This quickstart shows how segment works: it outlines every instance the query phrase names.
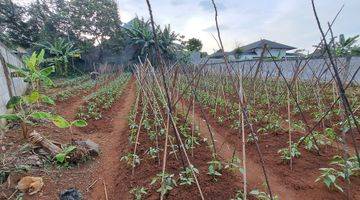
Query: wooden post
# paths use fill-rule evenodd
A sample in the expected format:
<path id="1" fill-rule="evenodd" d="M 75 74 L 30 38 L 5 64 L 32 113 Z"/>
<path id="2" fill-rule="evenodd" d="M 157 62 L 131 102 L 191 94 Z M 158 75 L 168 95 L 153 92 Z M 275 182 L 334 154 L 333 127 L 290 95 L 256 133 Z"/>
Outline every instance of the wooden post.
<path id="1" fill-rule="evenodd" d="M 9 70 L 8 69 L 7 65 L 4 58 L 0 52 L 0 61 L 3 68 L 4 73 L 5 77 L 8 90 L 9 96 L 11 99 L 14 95 L 12 89 L 12 84 Z"/>

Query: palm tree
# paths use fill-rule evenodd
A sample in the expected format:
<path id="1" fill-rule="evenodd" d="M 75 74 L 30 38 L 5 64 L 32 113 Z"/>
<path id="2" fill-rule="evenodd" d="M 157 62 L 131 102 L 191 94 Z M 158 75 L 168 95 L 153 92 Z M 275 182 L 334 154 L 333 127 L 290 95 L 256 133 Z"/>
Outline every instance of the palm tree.
<path id="1" fill-rule="evenodd" d="M 351 60 L 352 56 L 359 55 L 360 55 L 360 47 L 356 45 L 359 35 L 351 37 L 345 39 L 345 37 L 342 33 L 339 37 L 339 41 L 335 44 L 335 55 L 340 57 L 344 57 L 346 58 L 346 62 L 343 71 L 343 81 L 346 82 L 347 78 L 348 78 L 350 65 Z"/>

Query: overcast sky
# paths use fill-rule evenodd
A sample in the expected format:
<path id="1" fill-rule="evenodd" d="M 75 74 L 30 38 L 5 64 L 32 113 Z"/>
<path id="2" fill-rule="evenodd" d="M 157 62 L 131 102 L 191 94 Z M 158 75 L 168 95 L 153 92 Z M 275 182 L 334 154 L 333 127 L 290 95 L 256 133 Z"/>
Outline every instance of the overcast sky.
<path id="1" fill-rule="evenodd" d="M 310 0 L 216 0 L 219 10 L 219 20 L 222 36 L 226 50 L 230 50 L 238 44 L 243 45 L 253 42 L 262 38 L 272 40 L 300 48 L 311 50 L 313 45 L 319 41 L 320 35 L 315 22 L 311 7 Z M 204 49 L 210 53 L 217 49 L 217 45 L 211 34 L 216 35 L 214 16 L 214 12 L 210 0 L 151 0 L 152 4 L 155 21 L 160 24 L 171 24 L 172 29 L 184 35 L 188 38 L 195 37 L 201 39 L 204 45 Z M 320 17 L 324 25 L 334 17 L 343 4 L 345 4 L 344 10 L 336 22 L 334 29 L 334 34 L 343 33 L 348 36 L 355 35 L 360 33 L 360 0 L 317 0 L 316 3 Z M 148 17 L 145 0 L 117 0 L 120 11 L 121 20 L 125 22 L 131 19 L 136 15 L 141 16 Z"/>
<path id="2" fill-rule="evenodd" d="M 310 0 L 249 0 L 245 1 L 237 0 L 216 0 L 219 12 L 219 20 L 223 41 L 225 46 L 225 50 L 231 50 L 237 45 L 244 45 L 258 40 L 262 38 L 271 40 L 297 47 L 297 48 L 311 50 L 313 44 L 317 43 L 320 39 L 320 35 L 316 25 L 312 11 Z M 214 16 L 214 12 L 210 0 L 151 0 L 155 22 L 162 25 L 171 24 L 172 29 L 188 38 L 194 37 L 198 38 L 203 42 L 204 46 L 203 50 L 207 51 L 211 53 L 218 48 L 216 43 L 211 34 L 216 35 Z M 344 9 L 334 25 L 334 34 L 338 34 L 343 33 L 347 36 L 352 36 L 360 33 L 360 0 L 316 0 L 319 16 L 324 26 L 329 20 L 330 22 L 344 3 Z M 136 16 L 148 18 L 148 13 L 145 0 L 115 0 L 118 3 L 120 15 L 122 22 L 126 22 Z M 20 0 L 23 2 L 32 0 Z"/>

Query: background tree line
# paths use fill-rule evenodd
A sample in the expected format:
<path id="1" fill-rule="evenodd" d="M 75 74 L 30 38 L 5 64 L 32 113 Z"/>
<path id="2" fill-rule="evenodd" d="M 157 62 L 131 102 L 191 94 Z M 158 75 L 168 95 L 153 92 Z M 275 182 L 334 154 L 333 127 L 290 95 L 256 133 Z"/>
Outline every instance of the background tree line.
<path id="1" fill-rule="evenodd" d="M 116 3 L 112 0 L 37 0 L 27 6 L 18 5 L 9 0 L 2 0 L 0 4 L 0 28 L 2 31 L 0 37 L 8 46 L 20 46 L 26 48 L 33 48 L 35 43 L 43 43 L 48 42 L 53 43 L 58 38 L 65 38 L 75 43 L 77 48 L 85 51 L 97 44 L 107 43 L 111 47 L 115 49 L 121 47 L 121 22 L 119 17 Z"/>
<path id="2" fill-rule="evenodd" d="M 44 48 L 49 58 L 48 62 L 52 63 L 55 67 L 58 75 L 66 76 L 69 72 L 78 71 L 80 55 L 88 55 L 99 64 L 103 62 L 103 57 L 108 54 L 121 55 L 121 59 L 128 59 L 133 62 L 144 61 L 146 58 L 155 63 L 155 44 L 153 38 L 153 34 L 148 20 L 136 18 L 125 24 L 121 23 L 117 3 L 113 0 L 37 0 L 28 5 L 19 5 L 10 0 L 0 0 L 0 40 L 9 47 L 15 49 L 19 47 L 25 48 L 29 51 L 37 51 Z M 159 44 L 163 59 L 168 62 L 173 62 L 177 60 L 188 62 L 190 51 L 201 51 L 202 45 L 200 40 L 193 38 L 186 42 L 183 36 L 171 30 L 170 25 L 161 27 L 157 24 L 156 28 Z M 94 66 L 84 66 L 88 70 L 93 70 Z M 96 54 L 90 53 L 96 50 Z"/>

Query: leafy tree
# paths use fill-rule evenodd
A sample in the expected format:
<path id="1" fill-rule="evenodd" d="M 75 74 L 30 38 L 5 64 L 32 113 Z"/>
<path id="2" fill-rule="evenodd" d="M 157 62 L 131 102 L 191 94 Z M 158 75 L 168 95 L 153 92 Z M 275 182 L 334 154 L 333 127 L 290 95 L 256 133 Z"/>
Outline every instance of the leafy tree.
<path id="1" fill-rule="evenodd" d="M 41 82 L 48 86 L 52 86 L 54 85 L 52 81 L 48 76 L 52 73 L 54 72 L 54 70 L 53 66 L 45 67 L 41 70 L 40 66 L 44 61 L 44 57 L 45 51 L 43 50 L 38 53 L 35 52 L 29 57 L 24 58 L 25 68 L 21 68 L 10 65 L 8 66 L 11 68 L 15 70 L 15 74 L 19 77 L 22 77 L 25 82 L 29 83 L 31 90 L 36 91 L 40 90 L 40 84 Z"/>
<path id="2" fill-rule="evenodd" d="M 0 38 L 10 44 L 27 48 L 32 48 L 34 43 L 44 43 L 48 42 L 53 43 L 57 37 L 61 37 L 73 42 L 76 47 L 82 50 L 86 50 L 97 45 L 108 41 L 107 44 L 114 48 L 120 49 L 122 38 L 122 33 L 120 27 L 121 23 L 119 18 L 117 6 L 114 0 L 36 0 L 28 6 L 21 6 L 14 3 L 10 0 L 4 0 L 0 2 Z"/>
<path id="3" fill-rule="evenodd" d="M 201 50 L 203 45 L 201 41 L 199 39 L 195 38 L 193 38 L 189 39 L 186 43 L 186 49 L 190 51 L 199 51 Z"/>
<path id="4" fill-rule="evenodd" d="M 73 29 L 78 38 L 80 38 L 84 40 L 83 35 L 91 36 L 87 38 L 94 44 L 101 44 L 107 40 L 121 37 L 120 27 L 121 23 L 118 13 L 116 1 L 112 0 L 70 0 L 70 17 Z"/>
<path id="5" fill-rule="evenodd" d="M 0 38 L 8 44 L 12 44 L 19 45 L 25 47 L 30 47 L 31 43 L 36 40 L 36 31 L 37 33 L 36 27 L 33 27 L 25 21 L 26 9 L 13 3 L 11 0 L 4 0 L 0 2 L 0 28 L 1 32 L 0 34 Z"/>

